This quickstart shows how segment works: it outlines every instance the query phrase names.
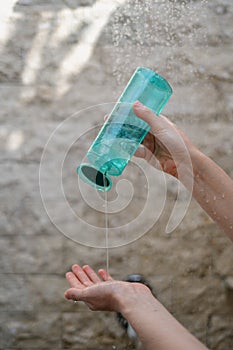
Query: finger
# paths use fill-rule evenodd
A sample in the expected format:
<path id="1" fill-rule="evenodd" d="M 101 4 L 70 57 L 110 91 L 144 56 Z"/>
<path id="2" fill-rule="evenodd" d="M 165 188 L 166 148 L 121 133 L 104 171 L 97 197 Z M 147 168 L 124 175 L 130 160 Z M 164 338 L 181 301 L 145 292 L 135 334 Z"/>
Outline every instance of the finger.
<path id="1" fill-rule="evenodd" d="M 146 136 L 142 142 L 143 146 L 147 148 L 153 153 L 154 153 L 156 146 L 156 142 L 155 137 L 150 131 Z"/>
<path id="2" fill-rule="evenodd" d="M 89 278 L 93 283 L 97 283 L 101 282 L 100 278 L 98 276 L 92 268 L 88 265 L 84 265 L 83 268 L 84 271 Z"/>
<path id="3" fill-rule="evenodd" d="M 93 288 L 94 286 L 91 287 L 83 289 L 69 288 L 71 289 L 66 290 L 65 294 L 64 292 L 64 297 L 69 300 L 78 301 L 82 301 L 86 303 L 88 307 L 90 307 L 92 310 L 92 306 L 90 302 L 91 298 L 89 288 Z"/>
<path id="4" fill-rule="evenodd" d="M 144 105 L 142 104 L 138 101 L 136 101 L 133 106 L 133 110 L 136 115 L 141 119 L 148 123 L 151 127 L 151 131 L 157 138 L 157 134 L 164 133 L 168 126 L 170 128 L 174 128 L 174 124 L 171 122 L 165 117 L 161 115 L 157 116 L 154 112 Z"/>
<path id="5" fill-rule="evenodd" d="M 74 288 L 83 288 L 83 285 L 82 284 L 72 272 L 67 272 L 66 275 L 66 279 L 70 286 Z"/>
<path id="6" fill-rule="evenodd" d="M 109 273 L 105 270 L 104 269 L 100 269 L 98 272 L 101 277 L 104 281 L 113 281 L 113 279 Z"/>
<path id="7" fill-rule="evenodd" d="M 134 156 L 135 156 L 139 158 L 145 158 L 146 156 L 146 150 L 144 146 L 142 145 L 141 144 L 134 154 Z"/>
<path id="8" fill-rule="evenodd" d="M 147 162 L 151 163 L 152 159 L 153 161 L 154 156 L 150 149 L 149 149 L 143 145 L 140 145 L 140 146 L 134 154 L 134 156 L 138 157 L 139 158 L 144 158 Z"/>
<path id="9" fill-rule="evenodd" d="M 91 280 L 90 280 L 88 276 L 79 265 L 76 264 L 72 266 L 72 270 L 75 275 L 84 286 L 89 286 L 93 284 Z"/>
<path id="10" fill-rule="evenodd" d="M 155 114 L 148 108 L 144 105 L 142 104 L 138 101 L 136 101 L 133 105 L 133 110 L 136 115 L 140 118 L 147 122 L 152 128 L 153 124 L 153 123 L 155 119 Z"/>
<path id="11" fill-rule="evenodd" d="M 69 300 L 79 301 L 83 301 L 82 293 L 81 290 L 79 290 L 75 288 L 71 288 L 65 291 L 67 292 L 64 293 L 64 297 Z"/>

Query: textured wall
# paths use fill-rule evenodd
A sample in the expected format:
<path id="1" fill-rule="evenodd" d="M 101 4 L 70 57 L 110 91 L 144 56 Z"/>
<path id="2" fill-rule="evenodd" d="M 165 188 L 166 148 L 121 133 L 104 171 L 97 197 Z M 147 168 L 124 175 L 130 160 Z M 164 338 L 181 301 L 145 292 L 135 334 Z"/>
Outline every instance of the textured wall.
<path id="1" fill-rule="evenodd" d="M 67 285 L 63 276 L 73 263 L 90 263 L 97 269 L 106 265 L 106 250 L 81 245 L 67 238 L 52 224 L 43 207 L 39 185 L 39 167 L 44 146 L 52 131 L 72 114 L 90 106 L 115 101 L 134 69 L 139 65 L 148 66 L 165 76 L 173 86 L 174 94 L 164 113 L 186 131 L 201 150 L 215 160 L 233 178 L 232 151 L 233 147 L 232 86 L 233 77 L 232 50 L 233 4 L 231 0 L 191 1 L 126 1 L 122 0 L 82 1 L 69 0 L 65 1 L 20 0 L 7 9 L 1 10 L 0 61 L 1 174 L 0 297 L 0 349 L 128 349 L 132 347 L 117 323 L 113 314 L 92 312 L 83 305 L 75 305 L 64 300 L 63 295 Z M 133 243 L 109 250 L 110 271 L 115 278 L 122 278 L 131 273 L 141 273 L 150 281 L 164 305 L 194 334 L 212 349 L 229 350 L 233 348 L 232 326 L 233 322 L 233 247 L 221 231 L 193 200 L 181 224 L 169 235 L 164 232 L 176 195 L 176 183 L 168 178 L 166 203 L 161 216 L 147 233 Z M 61 170 L 57 165 L 64 150 L 68 149 L 64 164 L 62 179 L 67 200 L 77 215 L 97 229 L 104 226 L 104 214 L 90 208 L 89 202 L 82 199 L 77 187 L 75 168 L 85 153 L 97 129 L 75 141 L 76 133 L 99 124 L 103 115 L 109 111 L 109 105 L 101 105 L 82 112 L 79 120 L 73 118 L 57 133 L 54 141 L 48 148 L 43 174 L 46 185 L 46 204 L 65 233 L 77 241 L 96 246 L 103 243 L 103 236 L 90 233 L 83 223 L 70 217 L 61 204 L 56 178 Z M 109 219 L 111 227 L 117 227 L 138 216 L 147 198 L 141 170 L 132 163 L 125 173 L 134 186 L 134 196 L 129 206 L 118 214 L 112 214 Z M 127 243 L 134 238 L 135 229 L 129 225 L 127 229 L 119 232 L 119 244 Z M 154 180 L 155 204 L 147 211 L 148 219 L 152 218 L 161 192 Z M 86 188 L 85 198 L 92 202 L 93 191 Z M 110 243 L 117 241 L 118 237 L 110 235 Z M 113 190 L 112 199 L 117 198 L 117 193 Z M 152 178 L 157 175 L 151 170 Z"/>

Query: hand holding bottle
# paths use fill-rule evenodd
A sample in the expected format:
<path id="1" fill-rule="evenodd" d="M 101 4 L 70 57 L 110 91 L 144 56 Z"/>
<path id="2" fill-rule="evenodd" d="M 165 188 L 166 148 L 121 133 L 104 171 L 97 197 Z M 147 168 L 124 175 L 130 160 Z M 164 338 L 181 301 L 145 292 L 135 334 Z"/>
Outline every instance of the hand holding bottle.
<path id="1" fill-rule="evenodd" d="M 191 191 L 193 196 L 201 206 L 224 231 L 233 241 L 233 216 L 232 212 L 233 202 L 233 180 L 213 161 L 199 150 L 194 145 L 184 132 L 183 132 L 174 124 L 164 116 L 157 116 L 147 107 L 136 101 L 133 107 L 134 113 L 140 118 L 147 122 L 151 127 L 150 131 L 143 141 L 141 147 L 135 152 L 135 156 L 143 158 L 152 165 L 177 178 Z"/>

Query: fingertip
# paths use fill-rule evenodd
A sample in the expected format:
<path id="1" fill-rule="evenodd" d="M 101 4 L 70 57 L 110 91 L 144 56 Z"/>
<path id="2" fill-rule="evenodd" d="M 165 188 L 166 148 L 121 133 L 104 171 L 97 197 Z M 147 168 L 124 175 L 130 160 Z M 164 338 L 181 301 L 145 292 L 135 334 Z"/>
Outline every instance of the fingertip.
<path id="1" fill-rule="evenodd" d="M 151 111 L 147 106 L 143 104 L 139 101 L 137 101 L 139 100 L 135 101 L 133 105 L 133 109 L 140 113 L 141 112 L 147 112 L 145 111 L 149 112 L 147 111 L 151 112 Z"/>
<path id="2" fill-rule="evenodd" d="M 138 148 L 134 154 L 134 156 L 138 157 L 139 158 L 145 158 L 146 154 L 146 150 L 144 145 L 140 144 Z"/>
<path id="3" fill-rule="evenodd" d="M 154 118 L 154 114 L 153 111 L 138 101 L 136 101 L 133 105 L 133 110 L 134 112 L 137 116 L 145 121 L 150 125 L 152 118 Z"/>
<path id="4" fill-rule="evenodd" d="M 67 290 L 64 294 L 65 299 L 69 300 L 70 299 L 68 291 Z"/>
<path id="5" fill-rule="evenodd" d="M 84 271 L 84 274 L 85 272 L 88 276 L 90 272 L 90 270 L 92 270 L 90 266 L 87 264 L 86 264 L 82 266 L 82 270 Z"/>
<path id="6" fill-rule="evenodd" d="M 91 267 L 87 264 L 86 264 L 82 266 L 82 269 L 85 269 Z"/>
<path id="7" fill-rule="evenodd" d="M 81 268 L 78 264 L 74 264 L 73 266 L 72 264 L 72 270 L 73 272 L 76 268 L 76 270 Z"/>
<path id="8" fill-rule="evenodd" d="M 77 292 L 78 292 L 75 288 L 71 288 L 67 290 L 64 294 L 65 298 L 69 300 L 74 300 L 74 301 L 78 300 L 78 297 Z"/>
<path id="9" fill-rule="evenodd" d="M 100 269 L 99 271 L 98 269 L 98 272 L 102 279 L 105 281 L 113 280 L 109 273 L 104 269 Z"/>
<path id="10" fill-rule="evenodd" d="M 140 109 L 144 107 L 146 107 L 138 100 L 134 102 L 133 107 L 136 109 Z"/>
<path id="11" fill-rule="evenodd" d="M 101 277 L 104 281 L 106 277 L 106 270 L 102 269 L 100 269 L 99 268 L 98 273 Z"/>

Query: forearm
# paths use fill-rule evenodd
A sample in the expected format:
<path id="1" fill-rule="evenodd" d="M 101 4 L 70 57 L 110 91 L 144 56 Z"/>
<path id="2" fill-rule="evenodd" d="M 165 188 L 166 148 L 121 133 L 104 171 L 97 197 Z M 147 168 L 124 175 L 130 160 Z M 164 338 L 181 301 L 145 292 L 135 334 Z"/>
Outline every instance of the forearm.
<path id="1" fill-rule="evenodd" d="M 227 235 L 233 240 L 233 181 L 216 163 L 196 149 L 193 149 L 191 153 L 191 157 L 193 168 L 194 177 L 193 196 L 196 200 L 215 222 L 217 222 Z"/>
<path id="2" fill-rule="evenodd" d="M 207 348 L 188 332 L 153 296 L 145 300 L 141 298 L 137 302 L 129 303 L 128 305 L 124 305 L 122 313 L 132 326 L 140 339 L 147 350 L 199 350 L 206 350 Z"/>

